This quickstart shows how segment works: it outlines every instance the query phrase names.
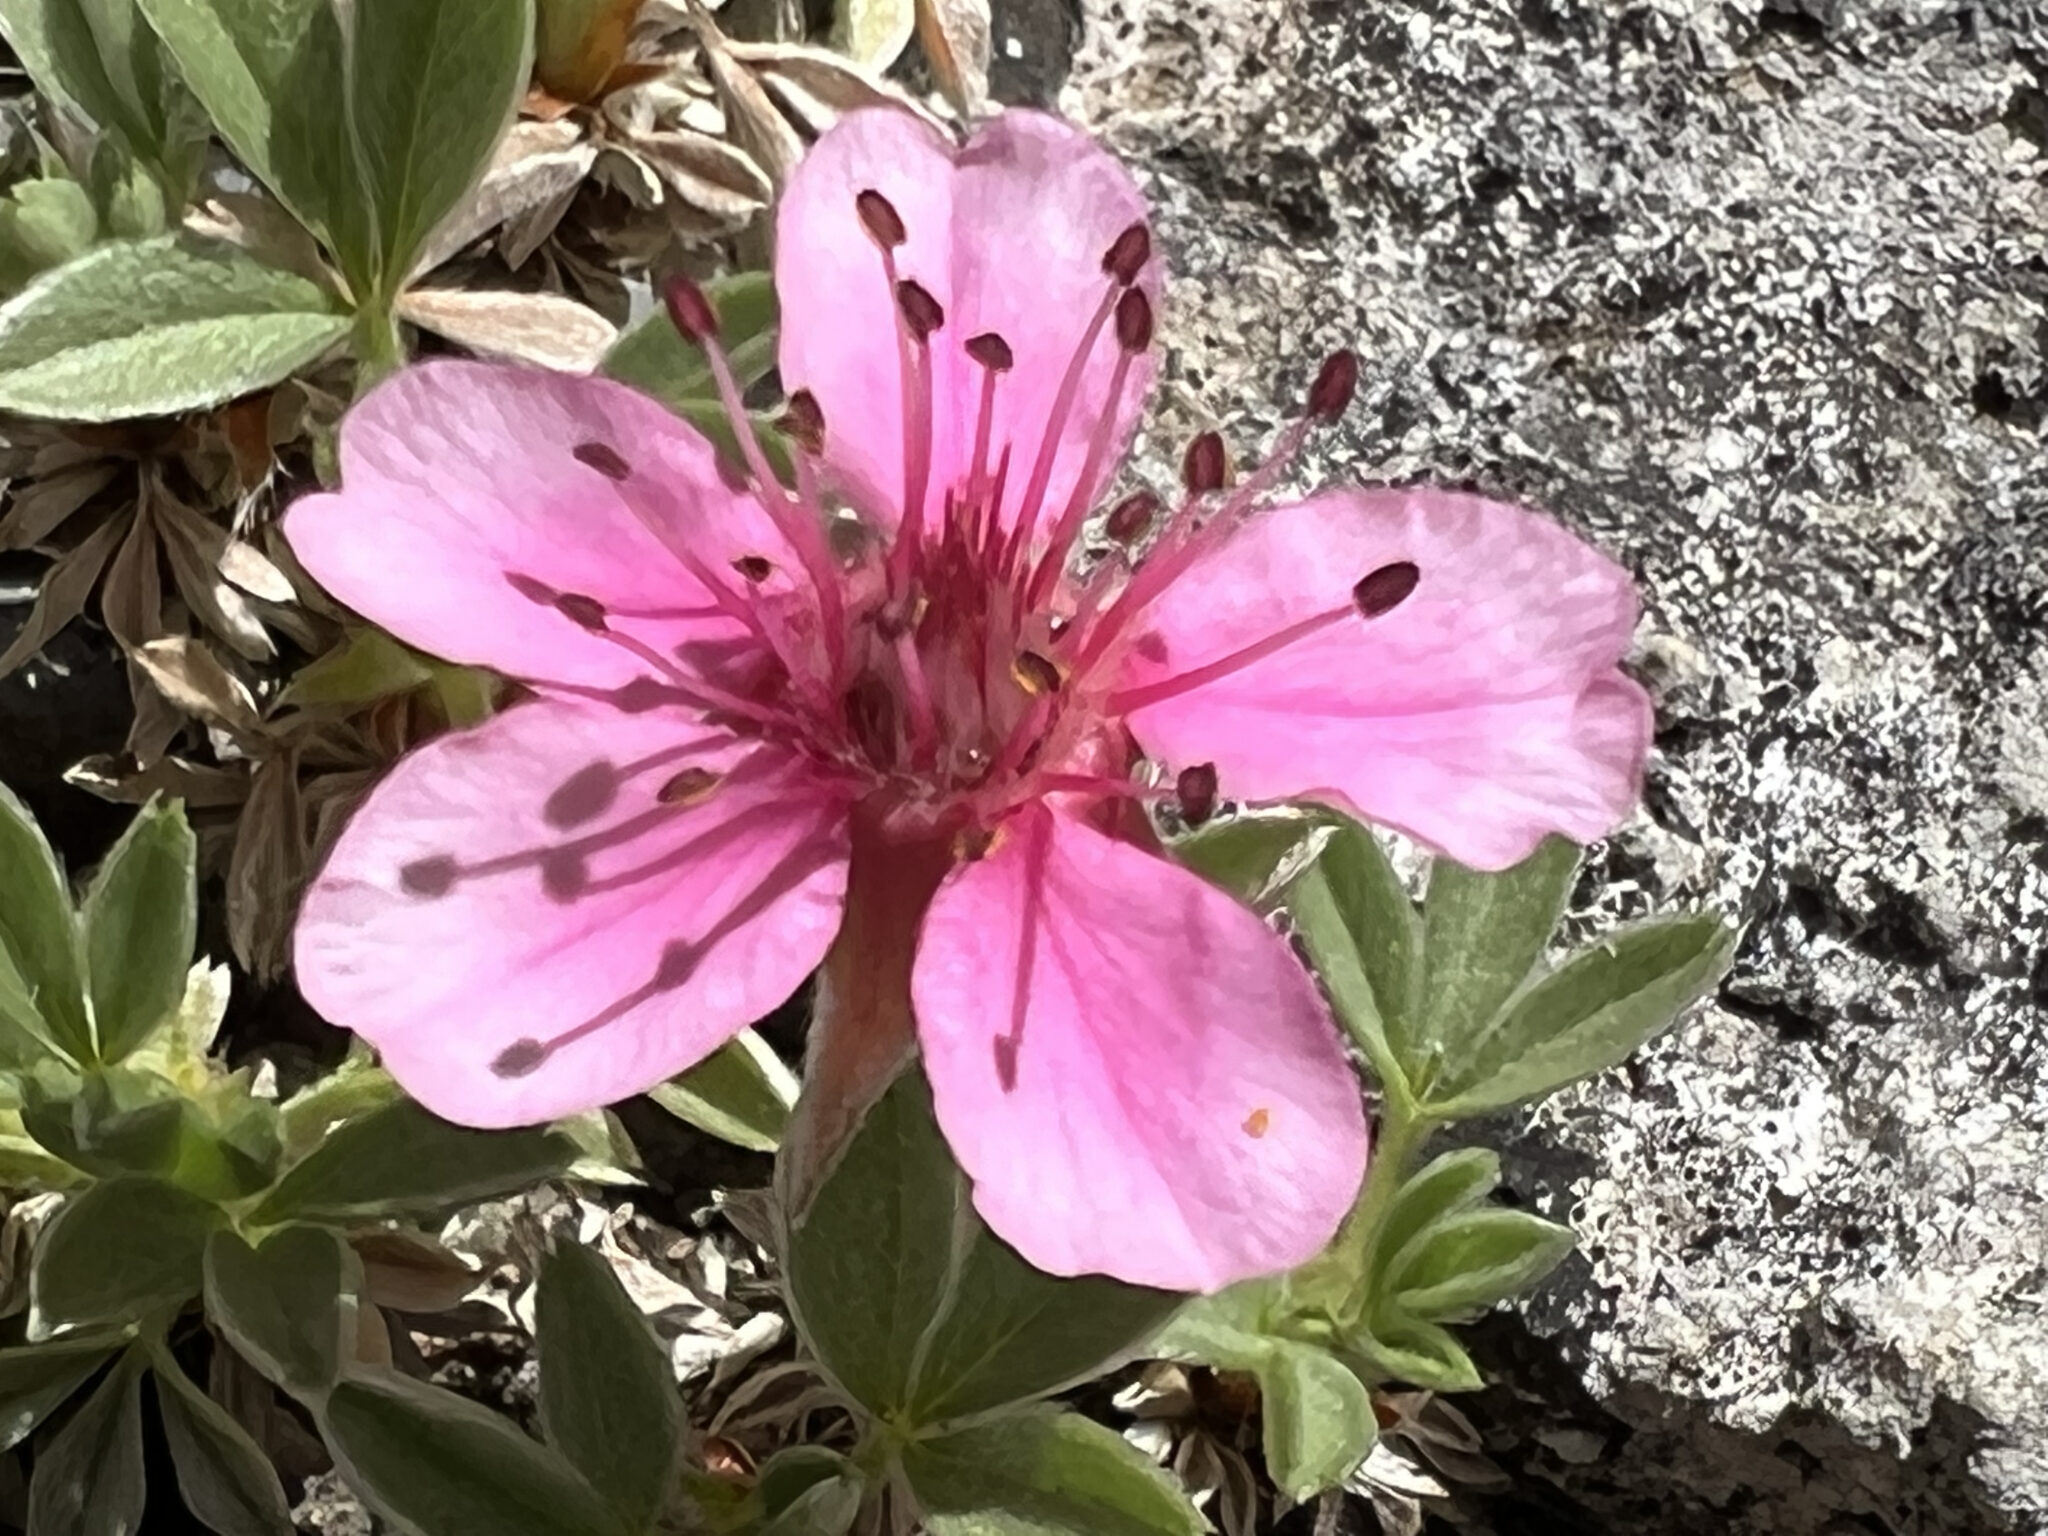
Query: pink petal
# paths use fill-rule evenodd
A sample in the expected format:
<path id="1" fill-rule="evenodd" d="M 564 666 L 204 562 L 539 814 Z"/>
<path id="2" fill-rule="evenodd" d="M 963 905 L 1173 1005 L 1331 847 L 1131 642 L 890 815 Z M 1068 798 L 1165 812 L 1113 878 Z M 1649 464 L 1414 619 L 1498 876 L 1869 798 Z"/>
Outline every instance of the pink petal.
<path id="1" fill-rule="evenodd" d="M 1628 572 L 1554 522 L 1521 509 L 1464 495 L 1418 489 L 1334 492 L 1260 516 L 1198 562 L 1159 599 L 1128 659 L 1120 697 L 1146 750 L 1177 765 L 1213 762 L 1225 795 L 1255 801 L 1318 797 L 1407 832 L 1469 865 L 1494 870 L 1521 860 L 1551 831 L 1585 842 L 1606 835 L 1635 805 L 1652 724 L 1648 696 L 1615 665 L 1627 649 L 1638 609 Z M 1326 627 L 1232 672 L 1164 698 L 1167 683 L 1324 612 L 1343 614 Z M 1353 584 L 1405 561 L 1415 566 L 1415 586 L 1389 610 L 1366 618 L 1354 607 Z"/>
<path id="2" fill-rule="evenodd" d="M 401 762 L 356 814 L 305 901 L 296 935 L 296 973 L 305 996 L 323 1016 L 368 1038 L 406 1090 L 442 1116 L 481 1127 L 533 1123 L 628 1097 L 683 1069 L 788 998 L 821 959 L 840 921 L 847 853 L 844 810 L 800 766 L 736 744 L 673 707 L 629 715 L 600 705 L 547 699 L 516 707 L 470 732 L 436 740 Z"/>
<path id="3" fill-rule="evenodd" d="M 856 198 L 870 188 L 883 194 L 901 218 L 908 240 L 896 253 L 899 276 L 921 283 L 945 309 L 945 325 L 934 337 L 933 471 L 927 505 L 935 519 L 947 488 L 966 483 L 971 470 L 984 370 L 963 351 L 968 340 L 993 331 L 1009 344 L 1015 363 L 997 388 L 991 460 L 1013 449 L 1003 511 L 1006 524 L 1016 518 L 1064 376 L 1091 319 L 1112 289 L 1102 259 L 1121 234 L 1147 218 L 1145 202 L 1120 164 L 1081 132 L 1043 114 L 1011 110 L 985 125 L 960 149 L 915 117 L 884 108 L 851 114 L 822 138 L 793 175 L 779 211 L 776 280 L 781 309 L 780 363 L 784 383 L 813 391 L 826 415 L 828 469 L 846 494 L 883 526 L 892 526 L 906 498 L 897 315 L 879 250 L 857 216 Z M 1136 424 L 1153 375 L 1149 356 L 1137 360 L 1119 400 L 1109 399 L 1116 344 L 1112 322 L 1098 339 L 1059 437 L 1040 528 L 1059 516 L 1080 480 L 1097 425 L 1108 415 L 1108 449 L 1084 490 L 1091 504 L 1112 474 Z M 1156 306 L 1161 273 L 1153 259 L 1139 280 Z"/>
<path id="4" fill-rule="evenodd" d="M 1062 1275 L 1101 1271 L 1138 1284 L 1201 1292 L 1305 1262 L 1328 1242 L 1359 1190 L 1367 1143 L 1359 1088 L 1320 994 L 1283 939 L 1223 892 L 1166 860 L 1042 808 L 1012 824 L 991 854 L 951 875 L 926 918 L 912 991 L 939 1122 L 974 1187 L 974 1204 L 992 1228 L 1037 1267 Z"/>
<path id="5" fill-rule="evenodd" d="M 409 367 L 372 391 L 344 420 L 341 435 L 342 490 L 300 499 L 285 517 L 286 535 L 301 563 L 336 598 L 421 650 L 524 678 L 613 688 L 650 672 L 645 663 L 548 604 L 550 591 L 595 599 L 611 624 L 666 653 L 684 641 L 741 635 L 732 619 L 710 615 L 711 598 L 673 550 L 686 550 L 722 579 L 732 580 L 731 560 L 755 553 L 789 564 L 786 547 L 758 505 L 721 483 L 711 446 L 689 426 L 646 397 L 615 383 L 524 368 L 450 360 Z"/>

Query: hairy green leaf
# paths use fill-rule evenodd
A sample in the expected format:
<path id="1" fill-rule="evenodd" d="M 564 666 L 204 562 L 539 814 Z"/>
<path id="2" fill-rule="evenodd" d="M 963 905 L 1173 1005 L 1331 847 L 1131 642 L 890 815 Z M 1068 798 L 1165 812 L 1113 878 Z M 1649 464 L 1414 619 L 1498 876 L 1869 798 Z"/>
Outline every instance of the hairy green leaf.
<path id="1" fill-rule="evenodd" d="M 282 1228 L 254 1248 L 234 1231 L 216 1231 L 204 1251 L 204 1291 L 207 1314 L 240 1355 L 268 1379 L 300 1396 L 316 1396 L 332 1385 L 348 1355 L 363 1278 L 360 1260 L 338 1234 L 327 1228 L 301 1225 Z"/>
<path id="2" fill-rule="evenodd" d="M 182 1497 L 191 1514 L 219 1536 L 291 1536 L 295 1529 L 286 1496 L 269 1458 L 225 1409 L 221 1408 L 166 1355 L 161 1356 L 154 1377 L 165 1434 Z"/>
<path id="3" fill-rule="evenodd" d="M 103 863 L 87 895 L 82 913 L 99 1057 L 106 1062 L 118 1061 L 143 1043 L 157 1024 L 171 1016 L 183 999 L 197 931 L 197 844 L 179 803 L 152 801 L 135 819 Z"/>
<path id="4" fill-rule="evenodd" d="M 924 1511 L 931 1536 L 1200 1536 L 1206 1525 L 1177 1485 L 1156 1465 L 1111 1430 L 1072 1412 L 1035 1411 L 996 1419 L 940 1438 L 910 1442 L 901 1455 L 904 1474 Z"/>
<path id="5" fill-rule="evenodd" d="M 141 1358 L 133 1351 L 123 1354 L 94 1391 L 40 1452 L 29 1488 L 27 1529 L 35 1536 L 121 1536 L 139 1530 L 146 1499 L 143 1429 L 140 1402 Z"/>
<path id="6" fill-rule="evenodd" d="M 195 1297 L 201 1289 L 202 1259 L 208 1236 L 224 1219 L 216 1206 L 160 1179 L 124 1174 L 91 1187 L 67 1201 L 38 1240 L 31 1275 L 32 1326 L 45 1332 L 55 1326 L 126 1322 Z"/>

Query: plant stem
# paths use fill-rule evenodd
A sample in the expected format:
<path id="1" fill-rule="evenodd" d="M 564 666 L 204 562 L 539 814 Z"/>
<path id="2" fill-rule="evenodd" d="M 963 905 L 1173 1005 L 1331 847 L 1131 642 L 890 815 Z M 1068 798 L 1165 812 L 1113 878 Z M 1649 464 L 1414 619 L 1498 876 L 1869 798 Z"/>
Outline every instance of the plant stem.
<path id="1" fill-rule="evenodd" d="M 1408 1095 L 1389 1095 L 1383 1101 L 1379 1125 L 1361 1195 L 1330 1246 L 1316 1259 L 1289 1277 L 1289 1301 L 1296 1307 L 1319 1307 L 1338 1324 L 1347 1326 L 1363 1316 L 1370 1304 L 1369 1281 L 1375 1245 L 1395 1196 L 1406 1178 L 1414 1156 L 1431 1131 L 1431 1122 L 1413 1110 Z"/>
<path id="2" fill-rule="evenodd" d="M 358 311 L 354 345 L 358 361 L 357 391 L 358 395 L 402 366 L 407 361 L 403 343 L 395 317 L 389 305 L 373 301 L 365 303 Z"/>

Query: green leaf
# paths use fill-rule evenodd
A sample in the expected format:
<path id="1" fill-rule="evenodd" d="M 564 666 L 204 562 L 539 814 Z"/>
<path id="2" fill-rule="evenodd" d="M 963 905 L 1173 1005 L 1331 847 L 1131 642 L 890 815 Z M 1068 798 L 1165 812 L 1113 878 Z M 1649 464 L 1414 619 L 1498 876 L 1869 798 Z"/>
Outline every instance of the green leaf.
<path id="1" fill-rule="evenodd" d="M 953 1239 L 954 1265 L 941 1313 L 933 1318 L 921 1342 L 909 1418 L 919 1425 L 937 1425 L 1039 1397 L 1091 1379 L 1136 1349 L 1185 1301 L 1179 1294 L 1133 1286 L 1101 1276 L 1059 1279 L 1033 1268 L 991 1233 L 963 1199 Z"/>
<path id="2" fill-rule="evenodd" d="M 156 1362 L 157 1401 L 182 1498 L 193 1516 L 220 1536 L 291 1536 L 295 1529 L 286 1496 L 270 1460 L 232 1416 L 197 1385 L 165 1353 Z"/>
<path id="3" fill-rule="evenodd" d="M 347 74 L 342 32 L 333 0 L 139 0 L 141 8 L 230 148 L 308 228 L 327 241 L 357 295 L 367 294 L 374 270 L 376 243 L 371 206 L 364 194 L 347 116 Z"/>
<path id="4" fill-rule="evenodd" d="M 379 629 L 364 627 L 351 631 L 342 643 L 298 671 L 278 702 L 283 706 L 310 707 L 327 705 L 356 706 L 409 692 L 430 682 L 435 674 L 430 663 Z"/>
<path id="5" fill-rule="evenodd" d="M 320 355 L 346 331 L 348 321 L 330 310 L 322 292 L 303 278 L 262 266 L 229 246 L 178 235 L 154 240 L 108 244 L 42 277 L 0 309 L 0 408 L 64 420 L 109 421 L 206 408 L 275 383 Z"/>
<path id="6" fill-rule="evenodd" d="M 331 1229 L 300 1225 L 280 1229 L 254 1248 L 232 1230 L 215 1232 L 204 1251 L 204 1292 L 207 1315 L 239 1354 L 269 1380 L 298 1395 L 315 1397 L 333 1384 L 350 1352 L 357 1300 L 363 1291 L 362 1264 L 348 1244 Z"/>
<path id="7" fill-rule="evenodd" d="M 650 1090 L 649 1097 L 672 1114 L 699 1129 L 740 1146 L 761 1152 L 775 1152 L 786 1126 L 799 1086 L 797 1078 L 758 1034 L 747 1029 L 678 1078 Z"/>
<path id="8" fill-rule="evenodd" d="M 1577 953 L 1521 995 L 1486 1034 L 1474 1043 L 1463 1072 L 1448 1078 L 1436 1090 L 1426 1112 L 1443 1119 L 1484 1113 L 1539 1096 L 1620 1063 L 1716 985 L 1732 958 L 1736 936 L 1716 915 L 1698 915 L 1653 921 L 1616 933 Z"/>
<path id="9" fill-rule="evenodd" d="M 702 349 L 684 339 L 670 321 L 665 309 L 659 307 L 621 335 L 604 358 L 602 372 L 639 389 L 675 409 L 717 403 L 716 389 Z M 742 388 L 764 375 L 774 365 L 777 309 L 772 280 L 767 272 L 741 272 L 713 280 L 704 286 L 720 322 L 720 339 Z"/>
<path id="10" fill-rule="evenodd" d="M 87 895 L 82 913 L 100 1059 L 116 1062 L 142 1044 L 156 1025 L 174 1013 L 183 999 L 197 931 L 197 844 L 179 802 L 153 801 L 141 811 L 104 861 Z"/>
<path id="11" fill-rule="evenodd" d="M 1383 1289 L 1401 1313 L 1431 1322 L 1467 1318 L 1532 1286 L 1558 1264 L 1572 1248 L 1575 1239 L 1569 1229 L 1522 1211 L 1491 1209 L 1448 1215 L 1428 1225 L 1390 1259 Z"/>
<path id="12" fill-rule="evenodd" d="M 1342 1482 L 1370 1451 L 1378 1431 L 1368 1392 L 1351 1367 L 1328 1348 L 1268 1330 L 1288 1321 L 1281 1302 L 1284 1277 L 1245 1282 L 1215 1295 L 1194 1299 L 1174 1320 L 1156 1344 L 1168 1356 L 1255 1375 L 1261 1388 L 1264 1448 L 1269 1470 L 1280 1487 L 1298 1502 Z"/>
<path id="13" fill-rule="evenodd" d="M 865 1491 L 864 1483 L 858 1478 L 849 1476 L 830 1479 L 808 1488 L 758 1528 L 755 1536 L 843 1536 L 852 1529 L 859 1514 Z"/>
<path id="14" fill-rule="evenodd" d="M 1389 1095 L 1404 1101 L 1409 1095 L 1408 1038 L 1415 979 L 1420 966 L 1420 926 L 1414 907 L 1373 831 L 1355 823 L 1337 819 L 1314 864 L 1291 882 L 1284 899 L 1296 929 L 1332 1000 L 1339 1019 L 1363 1051 Z"/>
<path id="15" fill-rule="evenodd" d="M 1200 1536 L 1205 1522 L 1170 1478 L 1114 1432 L 1075 1413 L 1039 1411 L 998 1419 L 936 1439 L 910 1442 L 902 1453 L 902 1468 L 924 1512 L 931 1536 Z"/>
<path id="16" fill-rule="evenodd" d="M 320 1416 L 324 1436 L 344 1477 L 371 1507 L 406 1530 L 428 1536 L 617 1536 L 625 1529 L 560 1455 L 526 1437 L 509 1421 L 472 1402 L 389 1371 L 360 1371 L 334 1386 Z"/>
<path id="17" fill-rule="evenodd" d="M 99 234 L 99 215 L 87 190 L 73 181 L 55 177 L 24 181 L 11 188 L 6 203 L 0 203 L 0 238 L 5 240 L 12 270 L 32 275 L 77 258 L 92 246 Z"/>
<path id="18" fill-rule="evenodd" d="M 837 0 L 831 46 L 865 67 L 880 72 L 892 65 L 906 48 L 915 27 L 915 0 Z"/>
<path id="19" fill-rule="evenodd" d="M 1171 844 L 1174 857 L 1206 879 L 1255 907 L 1273 904 L 1325 849 L 1338 823 L 1324 812 L 1282 808 L 1247 812 L 1209 823 Z"/>
<path id="20" fill-rule="evenodd" d="M 788 1273 L 793 1305 L 809 1342 L 848 1393 L 880 1417 L 924 1428 L 1029 1399 L 1091 1377 L 1154 1331 L 1183 1298 L 1095 1277 L 1062 1280 L 1034 1270 L 992 1235 L 972 1210 L 965 1185 L 933 1120 L 929 1089 L 914 1068 L 900 1077 L 871 1111 L 789 1237 Z"/>
<path id="21" fill-rule="evenodd" d="M 164 1181 L 137 1175 L 124 1175 L 96 1185 L 69 1200 L 43 1232 L 37 1245 L 31 1275 L 32 1329 L 46 1331 L 53 1326 L 130 1321 L 160 1308 L 177 1306 L 200 1292 L 206 1239 L 223 1218 L 216 1206 Z"/>
<path id="22" fill-rule="evenodd" d="M 356 0 L 350 59 L 349 119 L 379 234 L 379 291 L 386 300 L 397 295 L 429 234 L 478 182 L 526 89 L 533 55 L 533 0 L 465 0 L 459 4 L 422 4 L 417 0 Z"/>
<path id="23" fill-rule="evenodd" d="M 1375 1277 L 1383 1275 L 1392 1259 L 1418 1233 L 1438 1219 L 1470 1208 L 1485 1199 L 1500 1182 L 1500 1160 L 1497 1154 L 1486 1148 L 1466 1148 L 1447 1152 L 1407 1178 L 1398 1190 L 1374 1239 L 1374 1251 L 1370 1258 Z"/>
<path id="24" fill-rule="evenodd" d="M 36 1063 L 55 1057 L 58 1051 L 49 1026 L 36 1005 L 34 990 L 20 971 L 5 941 L 5 913 L 0 911 L 0 1070 L 17 1071 L 33 1067 Z"/>
<path id="25" fill-rule="evenodd" d="M 156 39 L 136 18 L 134 0 L 12 0 L 0 10 L 0 28 L 38 86 L 46 95 L 71 104 L 118 138 L 132 155 L 148 161 L 173 178 L 183 174 L 190 113 L 183 88 L 167 70 Z"/>
<path id="26" fill-rule="evenodd" d="M 786 1274 L 793 1308 L 805 1338 L 847 1393 L 880 1416 L 908 1405 L 918 1338 L 943 1307 L 953 1230 L 963 1196 L 959 1177 L 931 1116 L 928 1090 L 915 1070 L 904 1073 L 873 1107 L 807 1208 L 791 1225 Z"/>
<path id="27" fill-rule="evenodd" d="M 797 1503 L 804 1494 L 825 1483 L 842 1480 L 859 1481 L 859 1472 L 846 1457 L 823 1446 L 798 1444 L 776 1452 L 761 1468 L 757 1483 L 761 1506 L 767 1517 L 778 1517 Z"/>
<path id="28" fill-rule="evenodd" d="M 1391 1380 L 1439 1391 L 1474 1391 L 1483 1386 L 1485 1381 L 1450 1331 L 1434 1323 L 1411 1318 L 1391 1309 L 1373 1319 L 1370 1330 L 1357 1335 L 1352 1341 L 1374 1380 Z"/>
<path id="29" fill-rule="evenodd" d="M 546 1438 L 633 1529 L 645 1529 L 666 1504 L 687 1425 L 668 1355 L 604 1258 L 594 1249 L 564 1244 L 548 1257 L 541 1271 L 535 1304 L 539 1354 L 541 1421 Z"/>
<path id="30" fill-rule="evenodd" d="M 1276 1341 L 1257 1372 L 1262 1398 L 1263 1442 L 1268 1468 L 1278 1486 L 1294 1500 L 1304 1501 L 1345 1481 L 1370 1452 L 1377 1437 L 1377 1424 L 1368 1390 L 1348 1365 L 1325 1350 L 1301 1343 Z"/>
<path id="31" fill-rule="evenodd" d="M 0 940 L 20 980 L 26 984 L 53 1039 L 76 1060 L 90 1060 L 90 1034 L 85 1004 L 77 927 L 61 867 L 26 806 L 0 784 Z"/>
<path id="32" fill-rule="evenodd" d="M 17 1346 L 0 1351 L 0 1452 L 20 1444 L 50 1413 L 67 1400 L 114 1354 L 127 1345 L 130 1335 L 125 1329 L 71 1335 L 45 1343 Z"/>
<path id="33" fill-rule="evenodd" d="M 1577 845 L 1555 836 L 1546 839 L 1528 859 L 1505 871 L 1483 874 L 1440 856 L 1432 865 L 1424 907 L 1424 969 L 1419 1016 L 1405 1057 L 1419 1086 L 1434 1075 L 1456 1073 L 1468 1059 L 1474 1044 L 1539 962 L 1562 914 L 1582 854 Z"/>
<path id="34" fill-rule="evenodd" d="M 508 1194 L 564 1172 L 578 1155 L 571 1139 L 543 1129 L 489 1132 L 454 1126 L 409 1100 L 400 1100 L 337 1128 L 285 1175 L 254 1215 L 256 1223 L 267 1224 L 295 1218 L 336 1220 L 413 1211 L 431 1211 Z"/>
<path id="35" fill-rule="evenodd" d="M 27 1529 L 36 1536 L 118 1536 L 140 1530 L 146 1498 L 144 1447 L 140 1401 L 141 1359 L 134 1351 L 125 1353 L 94 1391 L 38 1455 L 29 1491 Z"/>

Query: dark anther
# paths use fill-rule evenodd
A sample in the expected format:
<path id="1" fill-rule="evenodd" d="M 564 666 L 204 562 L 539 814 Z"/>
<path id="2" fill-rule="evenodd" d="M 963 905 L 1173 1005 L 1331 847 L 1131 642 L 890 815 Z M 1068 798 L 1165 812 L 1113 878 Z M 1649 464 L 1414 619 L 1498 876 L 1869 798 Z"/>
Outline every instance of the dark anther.
<path id="1" fill-rule="evenodd" d="M 1150 258 L 1151 242 L 1148 227 L 1141 221 L 1130 226 L 1120 234 L 1104 256 L 1103 271 L 1127 287 L 1135 283 Z"/>
<path id="2" fill-rule="evenodd" d="M 1413 592 L 1419 581 L 1419 567 L 1411 561 L 1399 561 L 1377 568 L 1359 580 L 1352 589 L 1353 602 L 1361 615 L 1369 619 L 1381 616 L 1398 606 Z"/>
<path id="3" fill-rule="evenodd" d="M 756 554 L 750 554 L 735 559 L 732 563 L 732 567 L 740 576 L 751 584 L 758 584 L 767 580 L 773 571 L 773 565 L 766 557 Z"/>
<path id="4" fill-rule="evenodd" d="M 1105 535 L 1116 543 L 1128 545 L 1142 537 L 1150 528 L 1160 509 L 1159 499 L 1149 491 L 1138 491 L 1120 501 L 1107 515 L 1104 526 Z"/>
<path id="5" fill-rule="evenodd" d="M 995 1036 L 993 1042 L 995 1066 L 1000 1086 L 1006 1094 L 1014 1092 L 1017 1084 L 1017 1044 L 1014 1038 L 1008 1035 Z"/>
<path id="6" fill-rule="evenodd" d="M 630 477 L 631 467 L 615 449 L 601 442 L 591 441 L 576 445 L 572 455 L 580 462 L 614 481 L 623 481 Z"/>
<path id="7" fill-rule="evenodd" d="M 689 767 L 679 771 L 665 782 L 657 793 L 657 800 L 666 805 L 687 807 L 700 804 L 709 798 L 721 782 L 721 776 L 701 767 Z"/>
<path id="8" fill-rule="evenodd" d="M 905 227 L 898 213 L 888 199 L 877 190 L 867 189 L 857 194 L 856 207 L 859 218 L 869 236 L 884 250 L 893 250 L 903 245 L 906 239 Z"/>
<path id="9" fill-rule="evenodd" d="M 544 852 L 539 858 L 538 865 L 543 891 L 553 900 L 566 903 L 583 895 L 588 887 L 590 878 L 587 864 L 582 855 L 571 849 L 557 849 Z"/>
<path id="10" fill-rule="evenodd" d="M 886 641 L 893 642 L 915 629 L 921 622 L 929 607 L 929 600 L 922 592 L 914 591 L 889 600 L 874 612 L 872 623 L 878 637 Z"/>
<path id="11" fill-rule="evenodd" d="M 943 308 L 927 289 L 913 279 L 905 279 L 897 284 L 897 297 L 900 310 L 914 337 L 922 343 L 943 326 L 945 317 Z"/>
<path id="12" fill-rule="evenodd" d="M 571 593 L 559 593 L 553 597 L 553 606 L 563 615 L 582 628 L 593 633 L 603 633 L 607 628 L 606 609 L 600 601 L 585 594 Z"/>
<path id="13" fill-rule="evenodd" d="M 1057 693 L 1063 683 L 1059 668 L 1050 660 L 1034 651 L 1025 650 L 1019 653 L 1012 664 L 1012 676 L 1025 693 L 1035 698 Z"/>
<path id="14" fill-rule="evenodd" d="M 410 862 L 401 867 L 399 877 L 401 887 L 407 894 L 428 898 L 444 896 L 452 889 L 460 872 L 457 860 L 449 855 L 433 855 Z"/>
<path id="15" fill-rule="evenodd" d="M 1183 484 L 1190 495 L 1202 495 L 1220 490 L 1225 484 L 1228 474 L 1227 452 L 1220 434 L 1210 430 L 1199 435 L 1188 445 L 1183 462 Z"/>
<path id="16" fill-rule="evenodd" d="M 1340 350 L 1325 360 L 1309 393 L 1308 408 L 1310 415 L 1325 421 L 1335 421 L 1347 410 L 1354 396 L 1358 380 L 1359 364 L 1356 354 L 1349 350 Z"/>
<path id="17" fill-rule="evenodd" d="M 524 1077 L 536 1070 L 545 1062 L 550 1053 L 549 1048 L 540 1040 L 529 1037 L 516 1041 L 505 1049 L 492 1061 L 490 1069 L 494 1076 L 505 1079 Z"/>
<path id="18" fill-rule="evenodd" d="M 964 349 L 973 360 L 992 372 L 1000 373 L 1009 371 L 1014 366 L 1014 356 L 1011 348 L 1002 336 L 994 332 L 986 332 L 970 338 Z"/>
<path id="19" fill-rule="evenodd" d="M 553 607 L 556 603 L 558 594 L 552 587 L 524 574 L 509 571 L 505 573 L 506 582 L 524 598 L 539 605 Z"/>
<path id="20" fill-rule="evenodd" d="M 719 324 L 716 312 L 702 288 L 689 277 L 678 274 L 669 278 L 663 285 L 662 294 L 669 316 L 676 329 L 686 340 L 700 344 L 716 338 L 719 333 Z"/>
<path id="21" fill-rule="evenodd" d="M 1125 351 L 1135 355 L 1143 353 L 1150 347 L 1154 332 L 1154 319 L 1150 301 L 1143 290 L 1133 287 L 1125 290 L 1118 302 L 1115 314 L 1116 331 L 1119 344 Z"/>
<path id="22" fill-rule="evenodd" d="M 1176 777 L 1175 792 L 1180 815 L 1189 827 L 1198 827 L 1210 820 L 1215 811 L 1218 792 L 1218 778 L 1214 763 L 1202 763 L 1182 769 Z"/>
<path id="23" fill-rule="evenodd" d="M 721 482 L 728 490 L 741 495 L 748 494 L 751 488 L 748 471 L 744 465 L 721 448 L 714 453 L 714 468 Z"/>
<path id="24" fill-rule="evenodd" d="M 825 442 L 826 422 L 821 408 L 814 394 L 808 390 L 799 389 L 790 396 L 778 424 L 780 430 L 813 456 L 821 455 Z"/>
<path id="25" fill-rule="evenodd" d="M 584 766 L 567 778 L 548 797 L 543 806 L 544 819 L 554 828 L 565 829 L 584 824 L 602 815 L 615 801 L 619 785 L 619 774 L 610 761 L 598 760 Z"/>
<path id="26" fill-rule="evenodd" d="M 691 942 L 679 939 L 672 941 L 665 946 L 658 961 L 652 984 L 655 990 L 671 990 L 685 985 L 696 971 L 700 957 L 697 947 Z"/>

